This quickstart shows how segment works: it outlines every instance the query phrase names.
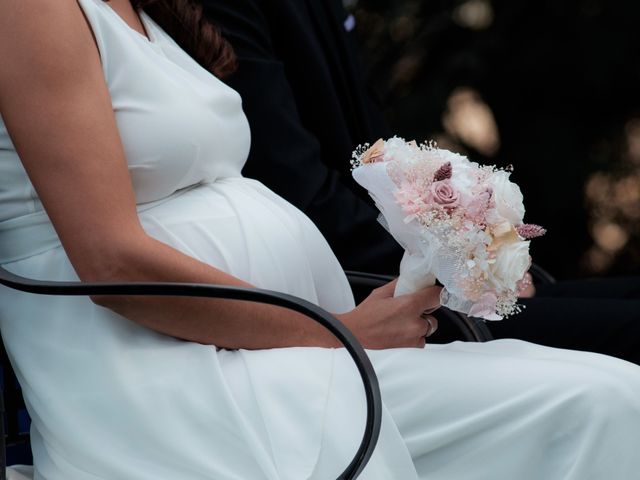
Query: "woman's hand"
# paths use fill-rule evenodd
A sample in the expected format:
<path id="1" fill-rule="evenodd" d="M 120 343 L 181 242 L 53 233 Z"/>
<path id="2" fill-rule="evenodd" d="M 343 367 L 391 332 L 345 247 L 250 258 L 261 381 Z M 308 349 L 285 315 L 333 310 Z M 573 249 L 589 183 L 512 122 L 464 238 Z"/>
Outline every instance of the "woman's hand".
<path id="1" fill-rule="evenodd" d="M 352 311 L 337 316 L 354 334 L 365 348 L 372 349 L 380 349 L 406 347 L 413 347 L 422 348 L 425 344 L 425 337 L 435 332 L 437 325 L 437 320 L 429 314 L 440 307 L 440 293 L 443 288 L 435 286 L 426 288 L 412 294 L 393 297 L 396 280 L 376 289 Z"/>

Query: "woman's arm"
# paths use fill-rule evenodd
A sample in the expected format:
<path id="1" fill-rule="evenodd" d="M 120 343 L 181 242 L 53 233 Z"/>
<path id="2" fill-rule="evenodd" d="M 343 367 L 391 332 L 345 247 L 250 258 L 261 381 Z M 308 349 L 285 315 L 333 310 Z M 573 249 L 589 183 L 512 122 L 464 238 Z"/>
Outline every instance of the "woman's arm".
<path id="1" fill-rule="evenodd" d="M 79 277 L 87 281 L 162 281 L 207 283 L 248 286 L 245 282 L 186 255 L 148 236 L 141 227 L 136 211 L 135 198 L 95 42 L 88 24 L 75 0 L 4 0 L 0 5 L 0 104 L 0 111 L 23 163 Z M 335 346 L 336 342 L 326 331 L 302 315 L 276 307 L 236 301 L 211 299 L 115 297 L 95 301 L 144 326 L 183 339 L 230 348 L 266 348 L 290 346 Z M 397 301 L 375 297 L 369 304 L 382 301 L 395 320 L 386 322 L 378 312 L 385 308 L 362 307 L 342 316 L 347 325 L 374 347 L 415 345 L 419 321 L 400 322 L 400 317 L 415 317 L 414 310 L 437 305 L 436 293 L 429 291 Z M 398 325 L 392 333 L 390 326 Z"/>

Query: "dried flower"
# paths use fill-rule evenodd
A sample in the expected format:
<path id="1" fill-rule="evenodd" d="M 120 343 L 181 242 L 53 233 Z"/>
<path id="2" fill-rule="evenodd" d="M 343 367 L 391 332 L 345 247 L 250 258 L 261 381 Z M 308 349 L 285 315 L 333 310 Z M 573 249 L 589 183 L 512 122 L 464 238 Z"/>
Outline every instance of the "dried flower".
<path id="1" fill-rule="evenodd" d="M 383 139 L 379 139 L 367 150 L 363 153 L 362 158 L 362 164 L 374 163 L 382 160 L 384 155 L 384 149 L 385 143 Z"/>
<path id="2" fill-rule="evenodd" d="M 428 198 L 437 204 L 449 208 L 456 208 L 459 204 L 459 194 L 448 180 L 433 182 L 429 189 L 429 197 Z"/>
<path id="3" fill-rule="evenodd" d="M 547 230 L 539 225 L 533 224 L 522 224 L 515 227 L 517 232 L 522 238 L 527 239 L 531 239 L 543 236 Z"/>
<path id="4" fill-rule="evenodd" d="M 489 251 L 496 251 L 504 245 L 515 243 L 519 241 L 517 230 L 508 222 L 504 222 L 499 224 L 491 226 L 492 243 L 487 247 Z"/>
<path id="5" fill-rule="evenodd" d="M 434 181 L 436 182 L 446 180 L 451 178 L 452 176 L 452 167 L 451 162 L 447 162 L 441 166 L 436 172 L 434 175 Z"/>

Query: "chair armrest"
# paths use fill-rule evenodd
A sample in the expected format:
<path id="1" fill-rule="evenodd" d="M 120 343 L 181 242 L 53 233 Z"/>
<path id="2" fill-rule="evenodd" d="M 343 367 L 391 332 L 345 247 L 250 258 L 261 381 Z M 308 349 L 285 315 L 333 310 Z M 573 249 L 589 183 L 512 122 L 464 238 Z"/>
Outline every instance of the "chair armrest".
<path id="1" fill-rule="evenodd" d="M 365 430 L 361 443 L 352 461 L 338 478 L 339 480 L 356 479 L 369 460 L 375 448 L 380 432 L 382 413 L 382 402 L 377 377 L 368 356 L 353 334 L 337 319 L 325 310 L 305 300 L 286 294 L 267 290 L 206 284 L 166 283 L 93 283 L 71 282 L 49 282 L 33 280 L 18 276 L 0 267 L 0 284 L 18 290 L 35 294 L 77 296 L 98 295 L 171 296 L 217 298 L 231 299 L 256 302 L 283 307 L 299 312 L 314 320 L 328 330 L 343 344 L 356 365 L 364 386 L 367 406 L 367 412 Z M 5 465 L 0 465 L 3 474 Z M 3 453 L 5 445 L 1 445 Z"/>
<path id="2" fill-rule="evenodd" d="M 438 320 L 445 320 L 453 323 L 460 331 L 467 341 L 485 342 L 493 339 L 491 332 L 482 319 L 471 317 L 458 312 L 442 307 L 434 313 Z M 387 275 L 383 275 L 354 271 L 344 271 L 354 292 L 359 292 L 365 289 L 368 291 L 381 286 L 393 280 L 395 277 Z"/>
<path id="3" fill-rule="evenodd" d="M 344 270 L 349 282 L 352 286 L 360 286 L 373 288 L 377 288 L 395 279 L 395 276 L 389 275 L 376 274 L 365 272 L 346 270 Z"/>
<path id="4" fill-rule="evenodd" d="M 556 284 L 556 279 L 552 275 L 543 268 L 537 264 L 533 263 L 530 267 L 529 272 L 533 278 L 534 284 Z"/>
<path id="5" fill-rule="evenodd" d="M 6 456 L 5 435 L 4 418 L 5 414 L 4 401 L 4 395 L 0 395 L 0 470 L 0 480 L 6 480 Z"/>

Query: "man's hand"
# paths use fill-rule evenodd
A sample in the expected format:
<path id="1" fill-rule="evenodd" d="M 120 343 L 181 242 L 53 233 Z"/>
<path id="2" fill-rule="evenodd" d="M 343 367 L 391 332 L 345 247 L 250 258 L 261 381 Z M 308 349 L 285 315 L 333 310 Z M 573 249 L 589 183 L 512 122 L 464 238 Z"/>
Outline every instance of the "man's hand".
<path id="1" fill-rule="evenodd" d="M 517 285 L 518 293 L 519 298 L 530 298 L 534 297 L 536 293 L 536 289 L 531 274 L 528 272 L 526 272 L 522 280 L 519 281 Z"/>

